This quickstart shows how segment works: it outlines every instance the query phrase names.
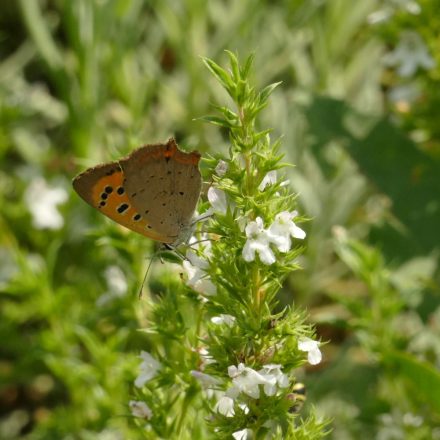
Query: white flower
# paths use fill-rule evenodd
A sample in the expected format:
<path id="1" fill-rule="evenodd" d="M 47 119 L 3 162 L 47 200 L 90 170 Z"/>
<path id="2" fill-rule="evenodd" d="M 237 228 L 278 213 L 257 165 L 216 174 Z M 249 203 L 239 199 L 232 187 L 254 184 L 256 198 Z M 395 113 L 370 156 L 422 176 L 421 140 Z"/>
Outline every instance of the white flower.
<path id="1" fill-rule="evenodd" d="M 281 372 L 281 365 L 277 364 L 269 364 L 264 366 L 259 372 L 262 376 L 269 380 L 271 382 L 264 386 L 264 391 L 267 396 L 271 396 L 275 395 L 276 391 L 276 385 L 282 388 L 285 388 L 289 386 L 289 381 L 287 376 Z"/>
<path id="2" fill-rule="evenodd" d="M 216 362 L 213 357 L 209 354 L 209 351 L 205 348 L 198 348 L 197 350 L 199 354 L 201 359 L 201 363 L 200 368 L 203 369 L 204 369 L 205 366 Z"/>
<path id="3" fill-rule="evenodd" d="M 151 410 L 145 402 L 141 401 L 130 400 L 129 402 L 129 406 L 131 410 L 132 416 L 146 419 L 150 419 L 152 416 L 152 412 Z"/>
<path id="4" fill-rule="evenodd" d="M 368 23 L 373 24 L 377 24 L 388 20 L 395 14 L 396 10 L 405 10 L 410 13 L 416 15 L 420 14 L 421 10 L 420 5 L 416 1 L 412 0 L 389 0 L 387 4 L 383 8 L 376 11 L 368 15 L 367 19 Z"/>
<path id="5" fill-rule="evenodd" d="M 248 414 L 250 411 L 249 407 L 244 403 L 239 403 L 238 405 L 242 410 L 245 413 L 243 414 Z"/>
<path id="6" fill-rule="evenodd" d="M 298 349 L 308 353 L 308 362 L 312 365 L 316 365 L 320 363 L 322 359 L 322 354 L 319 348 L 319 342 L 306 337 L 303 337 L 298 342 Z"/>
<path id="7" fill-rule="evenodd" d="M 217 325 L 224 324 L 228 326 L 231 327 L 234 325 L 236 319 L 234 316 L 226 314 L 220 314 L 220 316 L 212 317 L 211 320 L 214 324 L 219 324 Z"/>
<path id="8" fill-rule="evenodd" d="M 232 379 L 233 387 L 229 390 L 231 393 L 238 392 L 242 392 L 250 397 L 257 399 L 260 395 L 259 385 L 276 385 L 276 379 L 272 377 L 267 378 L 251 368 L 246 366 L 241 362 L 237 367 L 233 366 L 228 366 L 228 374 Z"/>
<path id="9" fill-rule="evenodd" d="M 279 251 L 284 253 L 289 251 L 291 247 L 291 237 L 300 239 L 304 239 L 307 234 L 292 221 L 299 214 L 295 211 L 292 212 L 284 211 L 278 214 L 277 214 L 274 221 L 268 230 L 268 236 L 270 241 L 277 247 Z"/>
<path id="10" fill-rule="evenodd" d="M 206 272 L 201 268 L 194 265 L 189 261 L 183 261 L 183 267 L 185 270 L 187 275 L 187 279 L 186 284 L 191 287 L 195 291 L 208 296 L 216 295 L 216 286 L 212 282 L 207 276 Z"/>
<path id="11" fill-rule="evenodd" d="M 248 440 L 249 430 L 245 428 L 245 429 L 234 432 L 232 435 L 233 436 L 235 440 Z"/>
<path id="12" fill-rule="evenodd" d="M 221 160 L 220 159 L 215 169 L 215 173 L 219 176 L 221 177 L 225 175 L 228 169 L 228 165 L 225 161 Z"/>
<path id="13" fill-rule="evenodd" d="M 256 220 L 248 223 L 245 229 L 247 240 L 243 249 L 242 254 L 243 257 L 246 262 L 254 261 L 256 251 L 259 255 L 260 259 L 264 264 L 269 265 L 273 264 L 276 260 L 273 252 L 270 247 L 270 242 L 268 234 L 264 228 L 262 219 L 258 216 Z"/>
<path id="14" fill-rule="evenodd" d="M 32 217 L 33 226 L 37 229 L 59 229 L 63 226 L 64 221 L 62 216 L 57 209 L 57 205 L 64 203 L 67 200 L 68 196 L 67 192 L 62 187 L 53 188 L 48 186 L 46 181 L 42 178 L 35 178 L 30 184 L 25 193 L 25 200 Z"/>
<path id="15" fill-rule="evenodd" d="M 427 70 L 432 69 L 435 65 L 435 61 L 430 55 L 427 48 L 419 34 L 413 31 L 408 31 L 403 33 L 397 47 L 383 58 L 384 63 L 388 66 L 395 66 L 399 75 L 403 77 L 412 77 L 419 67 L 421 67 Z"/>
<path id="16" fill-rule="evenodd" d="M 216 378 L 212 376 L 201 372 L 196 370 L 191 370 L 191 375 L 199 381 L 202 386 L 202 387 L 206 388 L 214 386 L 219 384 L 220 383 L 219 379 Z"/>
<path id="17" fill-rule="evenodd" d="M 216 212 L 222 214 L 226 214 L 227 210 L 227 203 L 226 196 L 225 192 L 212 186 L 208 189 L 207 197 L 212 207 L 212 212 Z"/>
<path id="18" fill-rule="evenodd" d="M 267 173 L 262 180 L 258 188 L 260 192 L 261 191 L 265 191 L 263 190 L 268 186 L 275 184 L 277 180 L 277 174 L 276 170 L 272 170 Z"/>
<path id="19" fill-rule="evenodd" d="M 235 415 L 234 406 L 234 400 L 228 396 L 224 395 L 219 399 L 214 408 L 214 410 L 218 412 L 226 417 L 232 417 Z"/>
<path id="20" fill-rule="evenodd" d="M 102 306 L 107 303 L 119 297 L 123 297 L 127 292 L 127 281 L 125 275 L 121 269 L 117 266 L 109 266 L 105 271 L 104 275 L 107 282 L 108 291 L 100 296 L 97 300 L 97 305 Z"/>
<path id="21" fill-rule="evenodd" d="M 140 373 L 135 381 L 135 386 L 139 388 L 143 387 L 146 383 L 156 376 L 158 372 L 162 367 L 162 364 L 155 359 L 147 352 L 141 350 L 141 355 L 139 356 L 142 360 L 140 367 Z"/>
<path id="22" fill-rule="evenodd" d="M 189 241 L 190 246 L 195 249 L 202 252 L 203 257 L 196 253 L 194 250 L 190 249 L 186 252 L 186 256 L 187 260 L 184 261 L 182 265 L 186 273 L 186 284 L 194 290 L 199 293 L 210 296 L 216 294 L 216 287 L 209 278 L 208 274 L 206 272 L 209 268 L 209 262 L 207 259 L 211 254 L 211 241 L 205 241 L 205 236 L 202 236 L 202 239 L 198 241 L 196 237 L 191 237 Z"/>

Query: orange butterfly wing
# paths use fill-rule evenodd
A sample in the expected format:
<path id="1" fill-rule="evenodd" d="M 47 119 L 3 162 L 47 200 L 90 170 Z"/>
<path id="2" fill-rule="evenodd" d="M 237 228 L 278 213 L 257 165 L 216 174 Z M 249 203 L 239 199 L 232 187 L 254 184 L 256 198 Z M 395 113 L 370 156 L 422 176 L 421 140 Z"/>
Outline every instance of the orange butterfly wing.
<path id="1" fill-rule="evenodd" d="M 91 168 L 80 174 L 73 181 L 73 186 L 76 192 L 89 204 L 119 224 L 129 229 L 154 240 L 165 243 L 171 242 L 170 238 L 155 231 L 147 222 L 142 215 L 134 208 L 124 187 L 124 174 L 118 162 L 112 162 Z"/>

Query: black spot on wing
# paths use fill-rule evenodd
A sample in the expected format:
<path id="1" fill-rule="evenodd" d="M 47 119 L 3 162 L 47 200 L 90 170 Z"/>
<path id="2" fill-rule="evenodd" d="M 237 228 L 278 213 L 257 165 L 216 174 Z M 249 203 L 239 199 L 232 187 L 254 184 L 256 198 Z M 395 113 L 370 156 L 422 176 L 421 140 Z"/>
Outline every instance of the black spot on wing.
<path id="1" fill-rule="evenodd" d="M 129 207 L 129 205 L 125 203 L 121 204 L 117 209 L 117 212 L 121 214 L 126 211 Z"/>

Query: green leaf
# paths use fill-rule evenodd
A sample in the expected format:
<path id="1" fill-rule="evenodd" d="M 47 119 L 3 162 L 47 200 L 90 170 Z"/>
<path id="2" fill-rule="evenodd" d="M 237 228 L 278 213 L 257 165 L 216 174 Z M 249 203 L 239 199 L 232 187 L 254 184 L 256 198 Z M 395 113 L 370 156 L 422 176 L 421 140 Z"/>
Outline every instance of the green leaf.
<path id="1" fill-rule="evenodd" d="M 399 374 L 407 379 L 414 393 L 419 396 L 422 400 L 427 402 L 440 414 L 440 372 L 430 364 L 419 360 L 410 354 L 397 351 L 387 353 L 384 359 L 392 368 L 393 374 Z"/>
<path id="2" fill-rule="evenodd" d="M 210 123 L 215 125 L 224 127 L 229 128 L 236 128 L 240 126 L 236 125 L 235 125 L 224 119 L 220 117 L 214 116 L 204 116 L 196 119 L 194 120 L 199 120 Z"/>
<path id="3" fill-rule="evenodd" d="M 245 64 L 241 71 L 241 78 L 246 80 L 249 74 L 249 73 L 254 61 L 255 55 L 254 53 L 253 53 L 249 55 L 245 62 Z"/>
<path id="4" fill-rule="evenodd" d="M 267 86 L 260 92 L 259 96 L 260 102 L 261 104 L 266 103 L 267 100 L 275 88 L 279 86 L 282 82 L 282 81 L 274 83 L 273 83 Z"/>
<path id="5" fill-rule="evenodd" d="M 364 115 L 352 109 L 341 100 L 317 96 L 306 110 L 310 131 L 314 134 L 316 141 L 314 147 L 318 154 L 329 142 L 336 141 L 347 146 L 347 151 L 357 163 L 360 169 L 380 191 L 387 195 L 392 201 L 392 210 L 405 227 L 404 234 L 389 226 L 374 230 L 373 234 L 377 235 L 386 253 L 390 256 L 401 260 L 411 257 L 414 253 L 423 254 L 438 248 L 440 241 L 440 202 L 440 160 L 421 151 L 418 146 L 386 117 L 378 119 L 368 115 Z"/>
<path id="6" fill-rule="evenodd" d="M 234 84 L 232 81 L 230 76 L 227 71 L 222 68 L 217 64 L 213 61 L 208 58 L 203 57 L 202 59 L 204 63 L 210 71 L 228 92 L 232 97 L 232 92 L 234 89 Z"/>
<path id="7" fill-rule="evenodd" d="M 241 79 L 239 65 L 238 59 L 236 55 L 232 52 L 228 50 L 225 50 L 229 57 L 232 74 L 235 82 Z"/>

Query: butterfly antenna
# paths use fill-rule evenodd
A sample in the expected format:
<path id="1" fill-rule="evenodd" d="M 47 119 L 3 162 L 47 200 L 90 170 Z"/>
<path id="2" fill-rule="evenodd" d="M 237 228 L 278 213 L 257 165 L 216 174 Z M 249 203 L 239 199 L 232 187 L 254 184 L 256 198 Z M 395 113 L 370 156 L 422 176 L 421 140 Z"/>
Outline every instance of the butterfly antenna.
<path id="1" fill-rule="evenodd" d="M 142 294 L 143 288 L 144 285 L 151 267 L 153 261 L 157 254 L 157 253 L 158 252 L 154 253 L 150 260 L 147 268 L 145 272 L 141 286 L 139 292 L 138 296 L 140 300 L 142 298 Z"/>

